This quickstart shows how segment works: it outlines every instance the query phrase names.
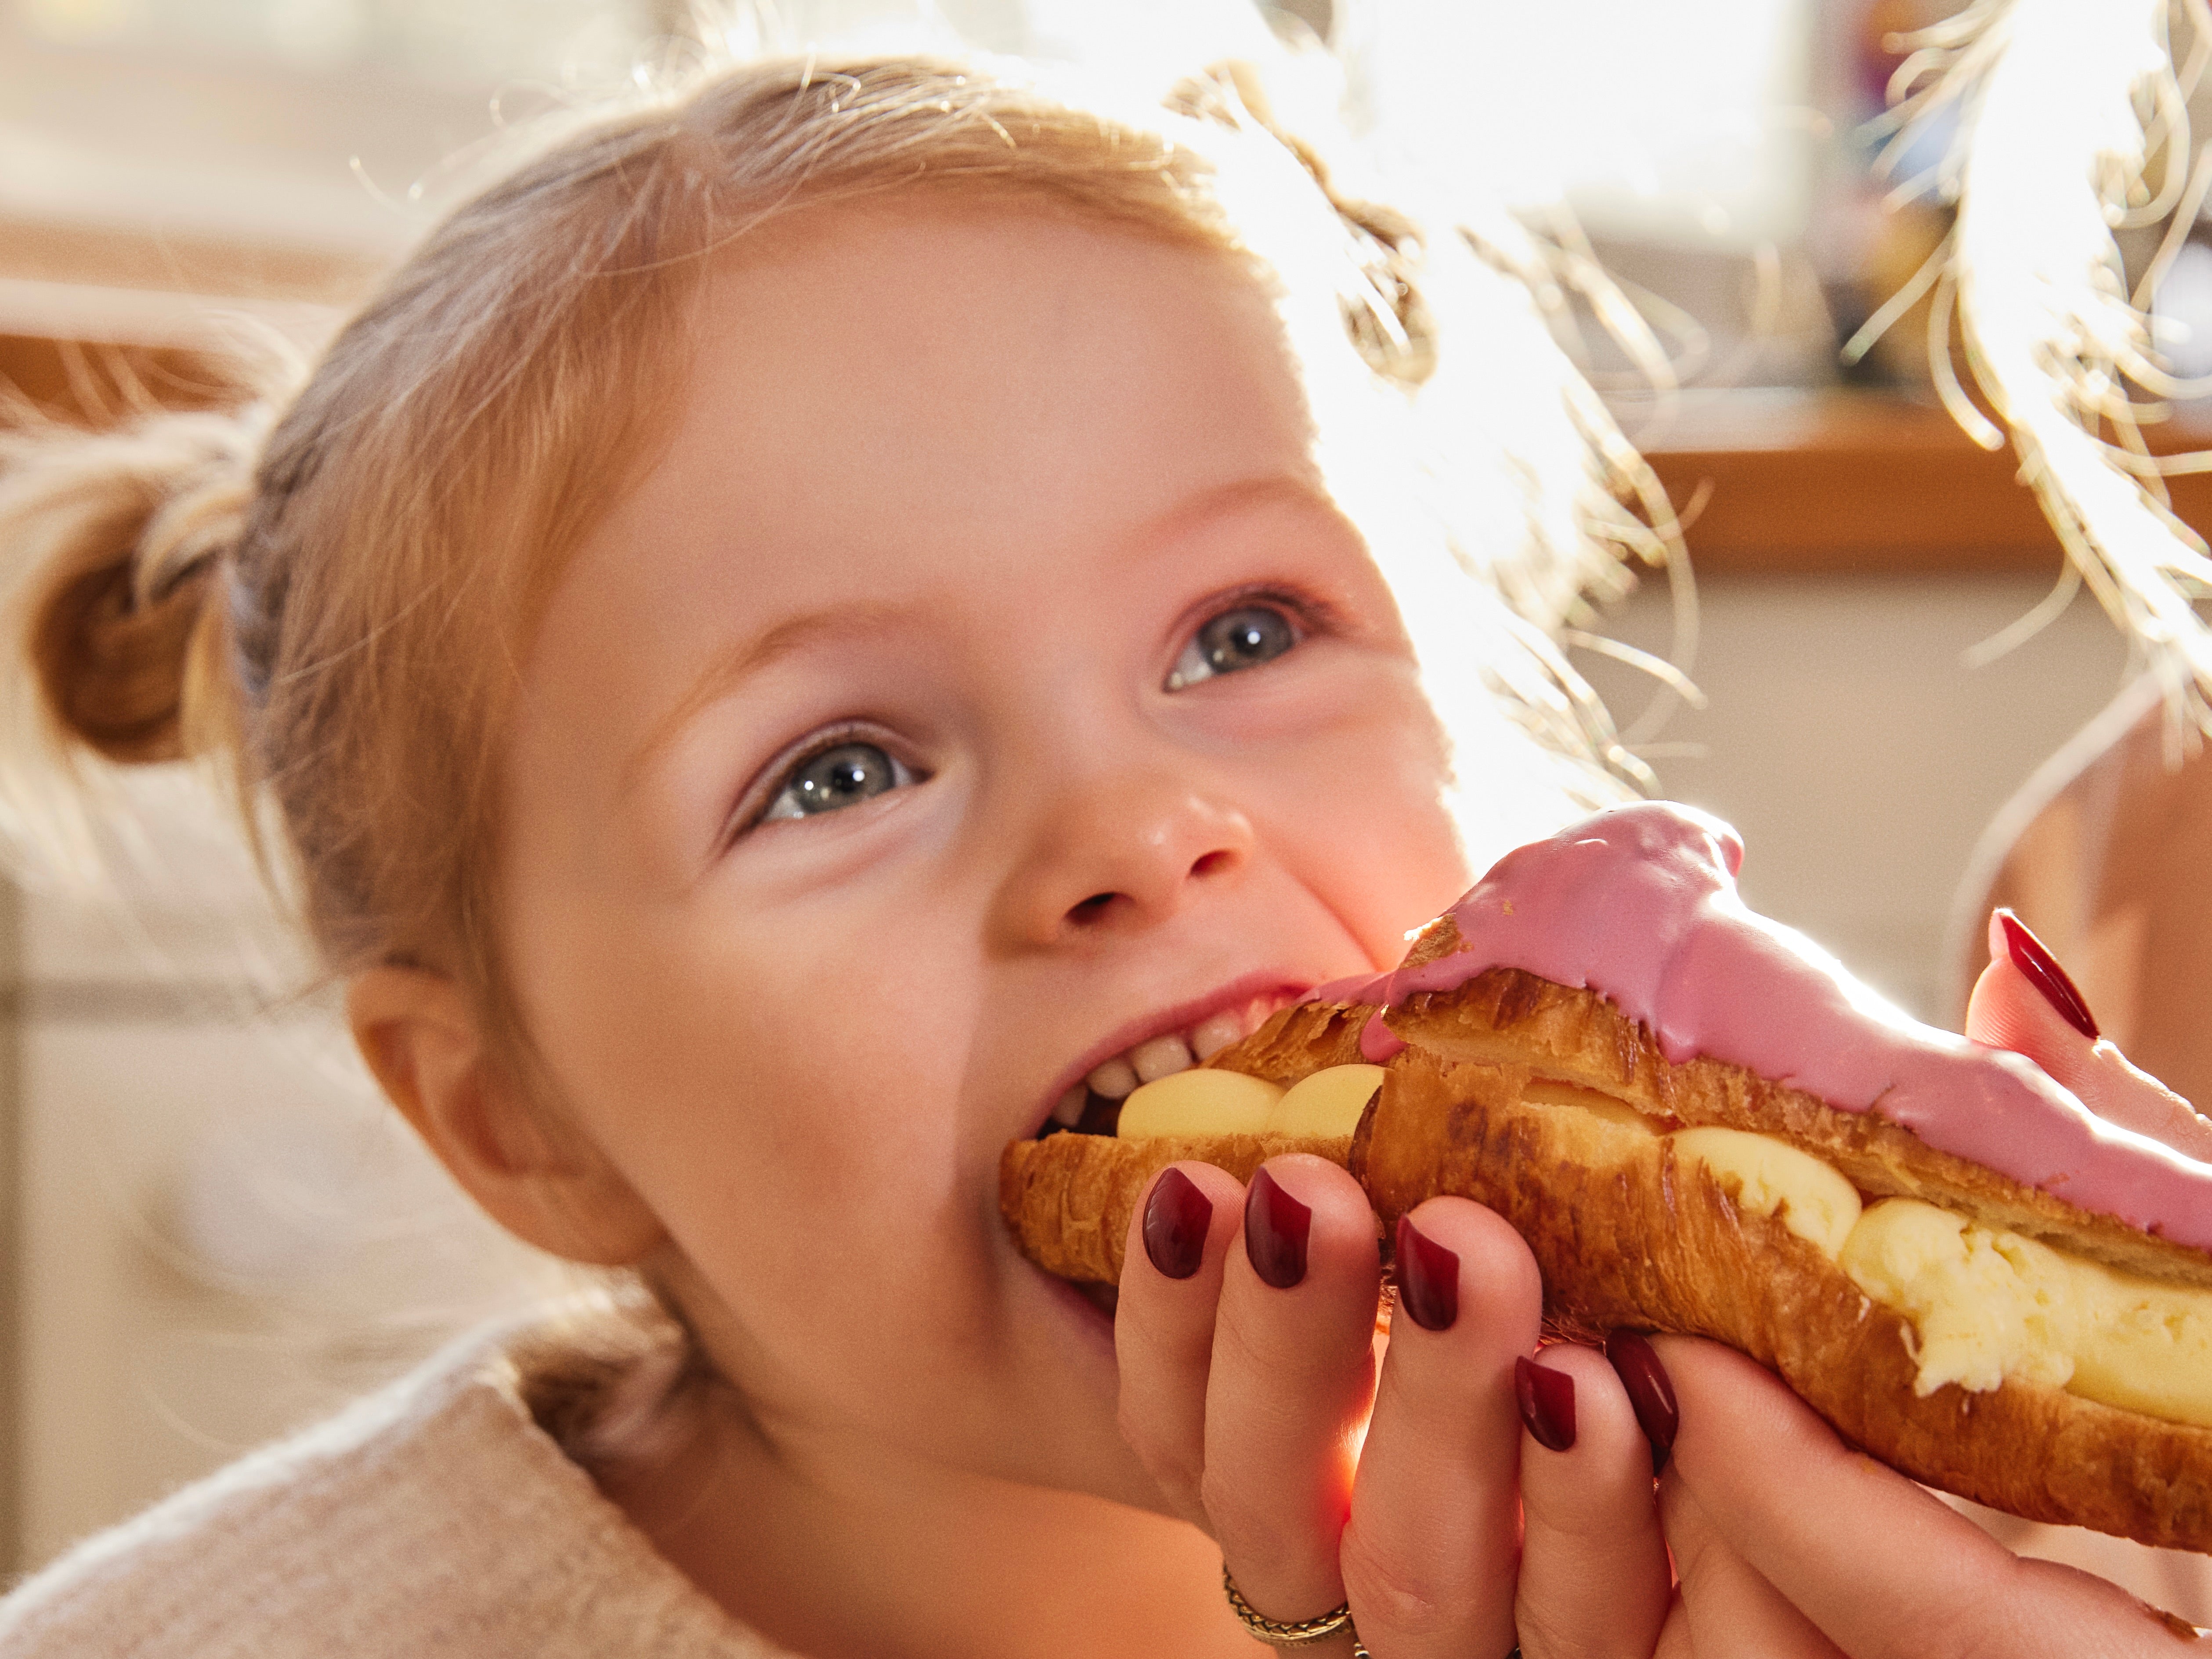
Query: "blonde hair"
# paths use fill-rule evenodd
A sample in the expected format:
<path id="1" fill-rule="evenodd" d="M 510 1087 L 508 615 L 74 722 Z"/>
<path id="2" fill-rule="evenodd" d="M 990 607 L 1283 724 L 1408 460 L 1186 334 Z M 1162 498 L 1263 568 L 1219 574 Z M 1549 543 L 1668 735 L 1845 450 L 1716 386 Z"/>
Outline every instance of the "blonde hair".
<path id="1" fill-rule="evenodd" d="M 494 757 L 520 652 L 543 595 L 598 509 L 647 459 L 672 393 L 692 285 L 715 252 L 797 204 L 918 189 L 1005 198 L 1198 246 L 1249 252 L 1225 179 L 1244 171 L 1295 179 L 1323 234 L 1346 337 L 1380 377 L 1411 391 L 1437 370 L 1434 305 L 1423 275 L 1443 251 L 1404 216 L 1342 198 L 1315 154 L 1273 131 L 1255 88 L 1224 76 L 1186 85 L 1168 110 L 1091 108 L 972 64 L 897 59 L 826 67 L 793 61 L 726 70 L 571 129 L 446 221 L 337 337 L 288 403 L 276 386 L 238 415 L 159 415 L 108 435 L 13 439 L 0 491 L 0 538 L 20 563 L 19 617 L 46 734 L 64 750 L 126 763 L 199 757 L 228 769 L 250 825 L 263 800 L 273 806 L 272 864 L 289 872 L 303 923 L 335 975 L 386 962 L 435 961 L 489 1000 L 503 1001 L 490 903 Z M 1531 412 L 1530 419 L 1592 428 L 1567 465 L 1528 469 L 1522 520 L 1483 551 L 1462 538 L 1460 562 L 1522 609 L 1504 696 L 1552 745 L 1586 759 L 1612 739 L 1545 639 L 1621 545 L 1651 542 L 1617 502 L 1635 461 L 1590 404 Z M 1512 285 L 1480 245 L 1448 238 L 1463 264 Z M 1525 290 L 1499 326 L 1547 338 Z"/>

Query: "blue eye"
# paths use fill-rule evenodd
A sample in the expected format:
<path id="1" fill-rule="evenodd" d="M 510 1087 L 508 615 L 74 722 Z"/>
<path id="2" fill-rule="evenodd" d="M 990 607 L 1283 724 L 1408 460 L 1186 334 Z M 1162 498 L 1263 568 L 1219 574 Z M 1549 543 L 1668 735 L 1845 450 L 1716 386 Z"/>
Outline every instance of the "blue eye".
<path id="1" fill-rule="evenodd" d="M 865 742 L 846 741 L 819 751 L 799 763 L 788 774 L 759 821 L 807 817 L 856 805 L 917 781 L 912 770 L 878 745 Z"/>
<path id="2" fill-rule="evenodd" d="M 1165 683 L 1167 690 L 1178 690 L 1202 680 L 1262 665 L 1286 653 L 1302 637 L 1288 615 L 1271 605 L 1247 605 L 1224 611 L 1202 624 L 1185 646 Z"/>

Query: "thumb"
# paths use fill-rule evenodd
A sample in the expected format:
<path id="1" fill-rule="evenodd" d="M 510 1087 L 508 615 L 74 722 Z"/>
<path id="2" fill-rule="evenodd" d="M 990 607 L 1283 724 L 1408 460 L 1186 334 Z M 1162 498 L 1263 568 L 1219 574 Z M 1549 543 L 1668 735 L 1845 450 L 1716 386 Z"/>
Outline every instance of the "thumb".
<path id="1" fill-rule="evenodd" d="M 2212 1122 L 2152 1076 L 2132 1065 L 2112 1042 L 2103 1039 L 2084 997 L 2043 943 L 2008 908 L 1992 912 L 1989 927 L 1990 961 L 1972 988 L 1965 1033 L 1972 1040 L 2030 1058 L 2103 1120 L 2149 1136 L 2194 1158 L 2212 1163 Z"/>

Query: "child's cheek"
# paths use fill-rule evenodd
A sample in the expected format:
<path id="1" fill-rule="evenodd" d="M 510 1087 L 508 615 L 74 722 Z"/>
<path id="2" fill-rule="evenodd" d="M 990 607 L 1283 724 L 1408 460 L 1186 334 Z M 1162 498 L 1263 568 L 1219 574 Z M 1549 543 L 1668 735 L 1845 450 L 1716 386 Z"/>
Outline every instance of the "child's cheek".
<path id="1" fill-rule="evenodd" d="M 654 1024 L 678 1036 L 682 1060 L 658 1068 L 674 1087 L 685 1074 L 708 1084 L 693 1126 L 716 1125 L 713 1134 L 684 1133 L 665 1150 L 679 1166 L 687 1158 L 745 1194 L 764 1235 L 813 1231 L 818 1249 L 836 1248 L 837 1237 L 867 1240 L 890 1254 L 961 1180 L 958 1094 L 967 981 L 917 934 L 882 920 L 868 930 L 826 921 L 812 937 L 843 942 L 825 952 L 732 953 L 787 970 L 750 973 L 734 985 L 723 952 L 702 963 L 694 992 L 671 984 L 668 994 L 690 1006 L 661 1006 Z"/>
<path id="2" fill-rule="evenodd" d="M 1271 809 L 1275 842 L 1294 876 L 1351 929 L 1367 956 L 1377 967 L 1393 964 L 1403 951 L 1403 933 L 1427 920 L 1466 890 L 1471 878 L 1445 801 L 1445 780 L 1433 744 L 1401 725 L 1346 733 L 1315 768 L 1279 790 Z"/>

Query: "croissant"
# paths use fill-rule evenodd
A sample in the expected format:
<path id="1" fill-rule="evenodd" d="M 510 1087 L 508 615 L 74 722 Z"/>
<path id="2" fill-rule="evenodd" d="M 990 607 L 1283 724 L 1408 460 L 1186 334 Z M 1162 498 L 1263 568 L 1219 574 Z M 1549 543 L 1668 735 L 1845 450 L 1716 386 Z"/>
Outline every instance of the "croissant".
<path id="1" fill-rule="evenodd" d="M 1001 1160 L 1001 1211 L 1025 1255 L 1053 1274 L 1115 1283 L 1132 1212 L 1156 1171 L 1181 1158 L 1218 1164 L 1242 1179 L 1281 1152 L 1313 1152 L 1346 1165 L 1368 1194 L 1389 1241 L 1398 1217 L 1435 1194 L 1459 1194 L 1491 1206 L 1522 1232 L 1542 1271 L 1549 1331 L 1586 1339 L 1623 1326 L 1721 1340 L 1771 1369 L 1848 1441 L 1913 1479 L 2031 1519 L 2090 1527 L 2155 1546 L 2212 1551 L 2212 1164 L 2098 1118 L 2027 1060 L 1911 1022 L 1801 937 L 1747 910 L 1735 890 L 1742 845 L 1718 820 L 1663 803 L 1618 807 L 1510 854 L 1427 931 L 1394 974 L 1325 987 L 1206 1064 L 1285 1086 L 1353 1064 L 1379 1081 L 1344 1133 L 1173 1130 L 1135 1137 L 1061 1133 L 1011 1144 Z"/>

